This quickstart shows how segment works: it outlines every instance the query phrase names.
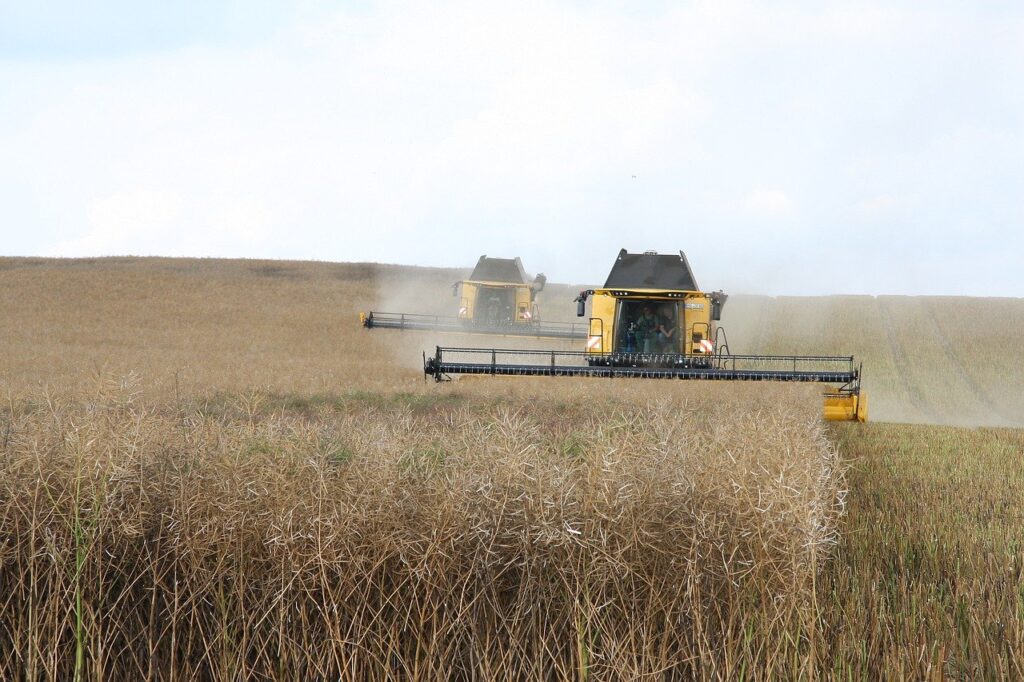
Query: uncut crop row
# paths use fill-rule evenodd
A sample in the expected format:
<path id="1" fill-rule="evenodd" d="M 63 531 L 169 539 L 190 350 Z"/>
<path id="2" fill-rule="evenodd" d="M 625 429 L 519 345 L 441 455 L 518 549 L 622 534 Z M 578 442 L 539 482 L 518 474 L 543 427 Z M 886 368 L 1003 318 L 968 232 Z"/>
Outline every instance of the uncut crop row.
<path id="1" fill-rule="evenodd" d="M 803 643 L 781 633 L 815 631 L 812 584 L 835 540 L 842 503 L 842 473 L 817 419 L 815 402 L 783 394 L 713 392 L 700 397 L 573 394 L 513 401 L 487 390 L 421 394 L 356 394 L 333 401 L 253 393 L 180 403 L 148 403 L 130 378 L 83 397 L 40 394 L 12 402 L 3 427 L 0 479 L 0 677 L 148 677 L 410 679 L 545 677 L 635 678 L 642 674 L 793 674 L 810 665 Z"/>

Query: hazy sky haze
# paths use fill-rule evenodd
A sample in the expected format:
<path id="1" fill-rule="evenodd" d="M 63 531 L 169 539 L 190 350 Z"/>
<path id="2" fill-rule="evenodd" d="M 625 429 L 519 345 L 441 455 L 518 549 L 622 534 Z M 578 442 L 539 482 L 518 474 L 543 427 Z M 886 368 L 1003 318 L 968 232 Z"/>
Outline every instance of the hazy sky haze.
<path id="1" fill-rule="evenodd" d="M 723 3 L 296 3 L 188 2 L 148 7 L 129 2 L 0 4 L 0 253 L 7 255 L 168 255 L 291 258 L 471 267 L 479 255 L 521 256 L 528 269 L 557 281 L 602 282 L 618 249 L 686 251 L 702 286 L 736 292 L 778 294 L 880 293 L 1024 296 L 1024 7 L 1014 3 Z"/>

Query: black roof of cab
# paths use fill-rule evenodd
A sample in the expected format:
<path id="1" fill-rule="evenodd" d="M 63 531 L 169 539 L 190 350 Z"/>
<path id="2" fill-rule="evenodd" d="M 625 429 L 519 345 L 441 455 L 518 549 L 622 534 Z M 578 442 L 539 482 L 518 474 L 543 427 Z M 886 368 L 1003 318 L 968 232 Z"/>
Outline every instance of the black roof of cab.
<path id="1" fill-rule="evenodd" d="M 630 254 L 625 249 L 621 249 L 603 288 L 680 290 L 687 291 L 700 291 L 683 251 L 676 255 L 647 252 L 640 254 Z"/>
<path id="2" fill-rule="evenodd" d="M 528 277 L 518 256 L 512 259 L 494 258 L 482 255 L 468 279 L 472 281 L 488 281 L 515 284 L 529 284 Z"/>

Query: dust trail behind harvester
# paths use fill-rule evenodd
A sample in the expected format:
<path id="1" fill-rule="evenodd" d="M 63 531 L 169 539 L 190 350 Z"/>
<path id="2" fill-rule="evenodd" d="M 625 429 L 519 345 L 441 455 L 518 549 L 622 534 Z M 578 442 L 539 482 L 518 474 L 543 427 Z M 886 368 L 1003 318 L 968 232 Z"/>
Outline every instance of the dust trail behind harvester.
<path id="1" fill-rule="evenodd" d="M 731 298 L 723 316 L 732 352 L 797 353 L 849 351 L 864 363 L 864 390 L 871 396 L 872 420 L 974 426 L 1024 426 L 1024 348 L 1018 341 L 1024 329 L 1024 299 L 881 296 L 773 297 L 736 295 Z"/>
<path id="2" fill-rule="evenodd" d="M 392 313 L 412 313 L 450 317 L 457 316 L 460 298 L 453 294 L 453 285 L 469 276 L 470 270 L 422 268 L 406 268 L 375 280 L 376 293 L 366 309 Z M 382 330 L 369 332 L 374 344 L 384 346 L 398 367 L 422 371 L 422 353 L 432 351 L 437 345 L 518 349 L 579 350 L 579 342 L 563 339 L 504 336 L 487 334 L 466 334 L 432 331 L 409 331 Z M 577 322 L 573 300 L 581 286 L 548 283 L 537 296 L 542 321 L 550 322 Z"/>

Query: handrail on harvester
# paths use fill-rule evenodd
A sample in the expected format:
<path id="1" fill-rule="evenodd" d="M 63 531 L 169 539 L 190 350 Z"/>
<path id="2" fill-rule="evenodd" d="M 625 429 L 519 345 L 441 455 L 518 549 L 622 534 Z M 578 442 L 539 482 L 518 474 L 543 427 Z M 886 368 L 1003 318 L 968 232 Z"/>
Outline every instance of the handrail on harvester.
<path id="1" fill-rule="evenodd" d="M 490 324 L 481 321 L 464 319 L 456 317 L 413 313 L 396 313 L 372 311 L 360 314 L 362 325 L 367 328 L 382 328 L 417 331 L 435 331 L 478 334 L 488 334 L 542 338 L 585 339 L 587 335 L 587 324 L 578 322 L 520 321 L 512 323 Z"/>
<path id="2" fill-rule="evenodd" d="M 600 354 L 582 351 L 530 350 L 442 347 L 437 346 L 434 357 L 424 359 L 424 373 L 439 381 L 452 374 L 482 374 L 516 376 L 569 376 L 667 378 L 716 380 L 815 382 L 841 384 L 843 391 L 853 392 L 859 390 L 860 371 L 852 356 L 687 355 L 670 353 L 608 353 Z"/>

